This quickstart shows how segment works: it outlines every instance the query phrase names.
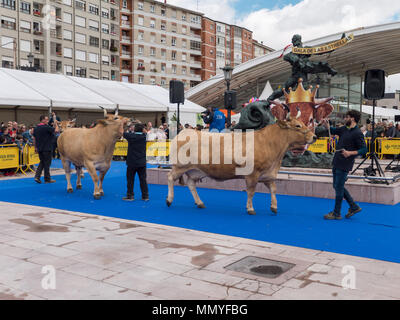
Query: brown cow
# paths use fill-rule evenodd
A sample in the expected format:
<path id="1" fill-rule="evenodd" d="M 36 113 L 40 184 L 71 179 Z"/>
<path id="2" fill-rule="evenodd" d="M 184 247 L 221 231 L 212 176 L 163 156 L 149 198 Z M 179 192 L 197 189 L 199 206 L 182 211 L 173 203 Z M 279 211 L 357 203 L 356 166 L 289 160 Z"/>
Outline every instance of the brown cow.
<path id="1" fill-rule="evenodd" d="M 124 126 L 129 119 L 118 116 L 118 109 L 115 114 L 111 117 L 104 110 L 105 120 L 97 120 L 97 125 L 93 128 L 70 128 L 62 133 L 58 138 L 57 145 L 66 175 L 68 192 L 73 192 L 70 180 L 70 164 L 73 163 L 77 169 L 77 180 L 76 189 L 82 189 L 80 172 L 83 166 L 87 169 L 94 183 L 94 198 L 97 199 L 104 195 L 102 185 L 104 177 L 110 167 L 116 141 L 123 135 Z M 99 177 L 96 171 L 100 172 Z"/>
<path id="2" fill-rule="evenodd" d="M 252 201 L 259 178 L 271 190 L 271 211 L 277 213 L 276 187 L 275 182 L 284 154 L 291 145 L 298 143 L 313 143 L 316 139 L 315 134 L 300 121 L 294 118 L 290 118 L 265 127 L 256 131 L 221 133 L 213 133 L 188 129 L 181 132 L 171 143 L 171 155 L 172 169 L 168 175 L 168 197 L 166 201 L 167 205 L 171 206 L 174 196 L 174 183 L 178 178 L 182 184 L 183 174 L 187 176 L 187 184 L 194 198 L 196 205 L 200 208 L 205 208 L 204 203 L 200 200 L 195 187 L 195 183 L 202 178 L 207 176 L 219 181 L 240 178 L 245 178 L 248 198 L 246 207 L 248 214 L 255 214 Z M 245 173 L 238 173 L 238 169 L 243 169 L 245 163 L 253 163 L 253 167 Z M 245 161 L 237 159 L 243 156 L 243 150 L 246 150 Z M 236 139 L 240 141 L 236 144 L 234 135 L 238 135 Z M 189 156 L 192 161 L 186 161 Z"/>

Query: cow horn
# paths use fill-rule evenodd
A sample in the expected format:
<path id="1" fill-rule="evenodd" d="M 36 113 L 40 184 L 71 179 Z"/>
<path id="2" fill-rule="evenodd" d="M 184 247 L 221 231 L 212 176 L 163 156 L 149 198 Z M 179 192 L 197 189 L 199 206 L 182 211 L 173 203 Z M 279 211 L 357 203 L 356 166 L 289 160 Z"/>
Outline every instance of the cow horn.
<path id="1" fill-rule="evenodd" d="M 299 119 L 301 116 L 301 112 L 299 108 L 297 108 L 297 112 L 296 119 Z"/>
<path id="2" fill-rule="evenodd" d="M 314 107 L 316 110 L 319 106 L 320 108 L 320 104 L 316 105 Z"/>
<path id="3" fill-rule="evenodd" d="M 115 116 L 118 116 L 119 110 L 119 105 L 117 105 L 117 107 L 115 111 Z"/>
<path id="4" fill-rule="evenodd" d="M 103 110 L 104 114 L 104 118 L 107 118 L 107 113 L 106 109 L 101 106 L 98 106 Z"/>

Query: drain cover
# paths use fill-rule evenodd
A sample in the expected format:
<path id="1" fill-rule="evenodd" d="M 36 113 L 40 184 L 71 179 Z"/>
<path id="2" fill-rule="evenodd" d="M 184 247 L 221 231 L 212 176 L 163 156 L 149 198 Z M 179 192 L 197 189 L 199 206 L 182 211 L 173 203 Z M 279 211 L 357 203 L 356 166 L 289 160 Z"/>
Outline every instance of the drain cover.
<path id="1" fill-rule="evenodd" d="M 270 278 L 276 278 L 296 265 L 285 262 L 266 259 L 253 256 L 249 256 L 240 260 L 225 267 L 226 269 L 234 271 L 239 272 Z"/>

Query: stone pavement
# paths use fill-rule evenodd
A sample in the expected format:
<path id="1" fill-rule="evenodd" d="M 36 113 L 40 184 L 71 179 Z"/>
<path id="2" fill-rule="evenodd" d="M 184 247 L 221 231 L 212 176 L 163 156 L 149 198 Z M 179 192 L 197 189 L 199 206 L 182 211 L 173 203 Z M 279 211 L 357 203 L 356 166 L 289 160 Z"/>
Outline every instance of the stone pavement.
<path id="1" fill-rule="evenodd" d="M 39 207 L 0 202 L 0 299 L 193 299 L 197 300 L 212 299 L 400 299 L 400 264 L 300 248 L 167 226 Z M 223 268 L 247 256 L 254 256 L 296 264 L 293 268 L 274 279 L 231 271 Z"/>

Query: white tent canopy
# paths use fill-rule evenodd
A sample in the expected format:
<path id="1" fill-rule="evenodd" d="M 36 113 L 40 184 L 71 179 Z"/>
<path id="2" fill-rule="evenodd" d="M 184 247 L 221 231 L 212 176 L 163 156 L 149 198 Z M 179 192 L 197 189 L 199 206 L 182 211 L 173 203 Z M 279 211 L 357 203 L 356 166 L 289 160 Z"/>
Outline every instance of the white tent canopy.
<path id="1" fill-rule="evenodd" d="M 395 115 L 400 115 L 400 110 L 383 108 L 381 107 L 375 107 L 375 117 L 382 119 L 385 119 L 393 121 Z M 372 115 L 373 113 L 373 106 L 367 105 L 362 105 L 362 112 L 367 114 Z"/>
<path id="2" fill-rule="evenodd" d="M 120 110 L 129 111 L 154 112 L 168 112 L 177 110 L 175 105 L 169 103 L 169 91 L 159 86 L 132 84 L 114 81 L 80 78 L 56 74 L 42 73 L 16 70 L 4 68 L 0 68 L 0 105 L 11 106 L 41 107 L 64 108 L 79 110 L 96 110 L 101 106 L 105 108 L 114 109 L 119 106 Z M 204 111 L 203 107 L 188 100 L 186 100 L 184 104 L 180 106 L 180 111 L 184 113 L 190 113 L 195 117 L 197 113 Z"/>

